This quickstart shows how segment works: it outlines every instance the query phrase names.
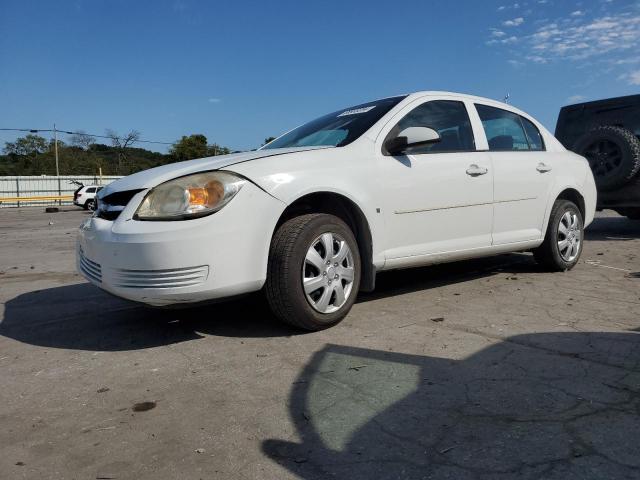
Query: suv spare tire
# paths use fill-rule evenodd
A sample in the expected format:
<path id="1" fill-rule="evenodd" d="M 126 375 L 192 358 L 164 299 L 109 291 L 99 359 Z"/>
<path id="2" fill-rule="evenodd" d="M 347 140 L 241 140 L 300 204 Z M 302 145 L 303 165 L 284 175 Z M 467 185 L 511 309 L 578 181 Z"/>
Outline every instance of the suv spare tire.
<path id="1" fill-rule="evenodd" d="M 578 139 L 573 149 L 577 153 L 586 157 L 593 172 L 596 184 L 599 190 L 611 190 L 623 186 L 633 178 L 640 169 L 640 140 L 630 131 L 621 127 L 605 125 L 595 127 Z"/>

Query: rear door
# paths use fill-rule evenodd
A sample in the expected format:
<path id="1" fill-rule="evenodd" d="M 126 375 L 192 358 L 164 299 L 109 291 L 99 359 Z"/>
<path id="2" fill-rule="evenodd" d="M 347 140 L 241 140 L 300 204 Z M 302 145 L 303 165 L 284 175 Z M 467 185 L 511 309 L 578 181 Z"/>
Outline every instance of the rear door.
<path id="1" fill-rule="evenodd" d="M 549 192 L 554 176 L 552 156 L 546 153 L 542 137 L 537 127 L 529 120 L 515 113 L 492 106 L 475 103 L 476 109 L 485 131 L 494 170 L 494 183 L 493 244 L 497 245 L 535 240 L 543 237 L 543 223 Z"/>

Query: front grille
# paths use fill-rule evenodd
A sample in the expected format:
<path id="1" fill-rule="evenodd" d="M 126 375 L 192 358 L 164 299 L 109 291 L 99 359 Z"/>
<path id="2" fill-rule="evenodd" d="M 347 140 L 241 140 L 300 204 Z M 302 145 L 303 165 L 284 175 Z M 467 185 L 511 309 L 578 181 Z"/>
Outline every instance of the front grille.
<path id="1" fill-rule="evenodd" d="M 102 282 L 102 274 L 101 265 L 87 258 L 84 254 L 83 250 L 80 248 L 79 254 L 80 262 L 80 268 L 83 274 L 90 279 L 100 283 Z"/>
<path id="2" fill-rule="evenodd" d="M 113 206 L 102 203 L 104 202 L 99 202 L 96 211 L 96 217 L 111 221 L 113 221 L 119 217 L 120 213 L 124 210 L 125 206 Z"/>
<path id="3" fill-rule="evenodd" d="M 205 265 L 203 266 L 157 270 L 140 270 L 118 269 L 114 271 L 114 286 L 125 288 L 152 289 L 185 287 L 189 287 L 198 285 L 206 281 L 209 271 L 209 267 Z"/>
<path id="4" fill-rule="evenodd" d="M 143 189 L 137 189 L 127 191 L 115 192 L 97 200 L 96 211 L 96 217 L 112 221 L 118 218 L 118 217 L 132 198 Z"/>

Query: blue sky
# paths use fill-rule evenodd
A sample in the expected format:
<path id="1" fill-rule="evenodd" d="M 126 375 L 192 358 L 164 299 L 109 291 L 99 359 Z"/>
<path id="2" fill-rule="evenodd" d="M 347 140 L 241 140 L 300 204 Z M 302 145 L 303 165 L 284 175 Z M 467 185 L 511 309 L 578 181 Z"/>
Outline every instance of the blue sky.
<path id="1" fill-rule="evenodd" d="M 137 128 L 145 139 L 173 141 L 186 134 L 203 133 L 212 141 L 238 149 L 256 148 L 263 139 L 333 110 L 385 96 L 420 90 L 451 90 L 500 99 L 508 92 L 512 103 L 535 116 L 553 131 L 559 107 L 570 102 L 640 93 L 640 0 L 428 1 L 379 2 L 374 0 L 221 2 L 186 0 L 164 1 L 98 0 L 54 1 L 0 0 L 0 127 L 50 128 L 55 121 L 59 128 L 102 134 L 108 127 L 120 132 Z M 0 144 L 17 136 L 0 132 Z"/>

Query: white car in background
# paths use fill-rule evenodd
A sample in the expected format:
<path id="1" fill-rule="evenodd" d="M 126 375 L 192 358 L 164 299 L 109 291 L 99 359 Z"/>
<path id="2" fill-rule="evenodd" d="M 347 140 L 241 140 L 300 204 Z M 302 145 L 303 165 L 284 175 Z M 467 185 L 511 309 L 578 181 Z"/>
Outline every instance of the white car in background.
<path id="1" fill-rule="evenodd" d="M 74 198 L 73 203 L 78 206 L 82 207 L 85 209 L 89 209 L 93 210 L 95 208 L 96 200 L 96 194 L 104 187 L 96 185 L 89 185 L 87 186 L 82 186 L 74 192 Z"/>
<path id="2" fill-rule="evenodd" d="M 273 312 L 286 322 L 304 329 L 317 330 L 339 323 L 351 308 L 359 291 L 373 290 L 377 272 L 517 251 L 533 251 L 536 260 L 550 270 L 565 271 L 577 264 L 583 247 L 583 229 L 593 220 L 597 193 L 587 160 L 566 150 L 538 121 L 512 106 L 484 98 L 444 92 L 421 92 L 379 100 L 336 111 L 292 130 L 258 150 L 172 164 L 141 172 L 111 183 L 100 192 L 97 212 L 81 226 L 78 241 L 78 268 L 90 282 L 118 296 L 154 306 L 206 301 L 264 289 Z"/>

